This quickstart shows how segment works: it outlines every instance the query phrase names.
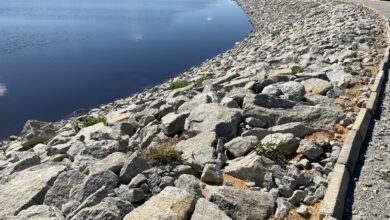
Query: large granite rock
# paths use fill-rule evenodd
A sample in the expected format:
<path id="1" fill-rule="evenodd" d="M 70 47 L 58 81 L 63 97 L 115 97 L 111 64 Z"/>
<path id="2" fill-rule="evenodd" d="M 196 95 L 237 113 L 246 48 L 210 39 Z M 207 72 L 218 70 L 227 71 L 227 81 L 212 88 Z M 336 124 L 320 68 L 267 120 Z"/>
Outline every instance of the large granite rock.
<path id="1" fill-rule="evenodd" d="M 192 110 L 189 116 L 186 121 L 185 129 L 191 132 L 201 133 L 202 132 L 214 132 L 220 137 L 224 137 L 228 139 L 231 139 L 237 136 L 237 130 L 238 126 L 241 121 L 241 111 L 237 109 L 225 107 L 217 104 L 211 103 L 213 104 L 203 104 L 196 107 Z"/>
<path id="2" fill-rule="evenodd" d="M 316 130 L 300 122 L 292 122 L 290 123 L 283 124 L 281 125 L 277 125 L 270 128 L 268 129 L 273 133 L 281 133 L 285 134 L 286 133 L 290 133 L 294 135 L 296 137 L 302 138 L 315 132 Z"/>
<path id="3" fill-rule="evenodd" d="M 300 84 L 300 83 L 294 81 L 290 81 L 288 82 L 283 83 L 279 85 L 278 86 L 278 87 L 283 93 L 287 98 L 295 101 L 299 101 L 303 99 L 305 94 L 305 87 Z"/>
<path id="4" fill-rule="evenodd" d="M 301 83 L 305 88 L 306 94 L 309 95 L 317 94 L 324 95 L 333 87 L 331 83 L 325 80 L 320 79 L 316 78 L 312 78 L 307 80 L 301 82 Z"/>
<path id="5" fill-rule="evenodd" d="M 45 205 L 34 205 L 36 206 L 32 206 L 25 210 L 22 210 L 16 217 L 16 219 L 23 220 L 65 220 L 65 219 L 62 214 L 62 213 L 58 208 Z"/>
<path id="6" fill-rule="evenodd" d="M 214 148 L 216 144 L 217 138 L 215 132 L 204 132 L 199 134 L 192 138 L 179 142 L 175 147 L 176 151 L 182 152 L 181 158 L 188 163 L 195 169 L 199 172 L 201 172 L 204 165 L 208 162 L 212 161 L 215 153 L 215 149 Z"/>
<path id="7" fill-rule="evenodd" d="M 235 160 L 228 161 L 228 165 L 225 167 L 224 172 L 230 175 L 243 180 L 254 181 L 257 185 L 261 186 L 265 179 L 266 172 L 272 172 L 276 176 L 283 176 L 284 171 L 280 166 L 276 164 L 271 160 L 262 156 L 259 156 L 254 153 L 252 153 L 246 156 L 234 159 Z"/>
<path id="8" fill-rule="evenodd" d="M 184 190 L 193 195 L 197 198 L 201 197 L 202 195 L 201 187 L 199 179 L 192 175 L 187 174 L 183 174 L 176 180 L 175 185 L 176 187 Z"/>
<path id="9" fill-rule="evenodd" d="M 270 95 L 266 94 L 257 94 L 247 93 L 247 94 L 244 99 L 243 106 L 245 108 L 247 108 L 251 106 L 256 106 L 268 108 L 291 108 L 297 104 L 296 102 Z"/>
<path id="10" fill-rule="evenodd" d="M 150 168 L 150 167 L 146 160 L 135 152 L 130 157 L 124 164 L 120 172 L 119 178 L 121 183 L 127 184 L 138 174 Z"/>
<path id="11" fill-rule="evenodd" d="M 286 156 L 287 156 L 291 155 L 295 153 L 298 147 L 300 139 L 295 137 L 294 136 L 293 134 L 289 133 L 284 133 L 286 134 L 280 133 L 274 133 L 276 134 L 272 134 L 268 135 L 261 140 L 261 144 L 265 147 L 267 148 L 271 148 L 275 149 L 280 153 Z"/>
<path id="12" fill-rule="evenodd" d="M 114 152 L 103 159 L 92 165 L 88 168 L 90 174 L 91 174 L 106 170 L 110 170 L 114 172 L 115 173 L 119 172 L 128 157 L 125 153 L 118 152 Z"/>
<path id="13" fill-rule="evenodd" d="M 185 121 L 189 114 L 187 113 L 176 114 L 174 113 L 169 113 L 161 119 L 162 127 L 164 134 L 169 135 L 173 135 L 180 132 L 184 131 L 184 127 Z"/>
<path id="14" fill-rule="evenodd" d="M 32 147 L 39 143 L 42 143 L 46 141 L 55 136 L 55 131 L 51 123 L 33 120 L 29 120 L 25 124 L 20 136 L 22 137 L 22 145 L 27 148 Z"/>
<path id="15" fill-rule="evenodd" d="M 130 202 L 123 200 L 119 198 L 111 197 L 105 197 L 99 204 L 89 207 L 87 207 L 81 210 L 75 215 L 70 220 L 95 220 L 99 219 L 116 220 L 122 220 L 125 215 L 133 210 L 134 208 Z"/>
<path id="16" fill-rule="evenodd" d="M 231 218 L 225 213 L 221 210 L 220 210 L 218 206 L 214 204 L 203 198 L 199 198 L 197 202 L 195 208 L 195 209 L 191 218 L 191 220 L 231 220 Z"/>
<path id="17" fill-rule="evenodd" d="M 168 186 L 162 191 L 157 195 L 149 199 L 148 201 L 125 216 L 124 220 L 154 219 L 165 220 L 178 220 L 187 219 L 194 208 L 196 200 L 194 196 L 188 193 L 184 190 L 177 188 Z"/>
<path id="18" fill-rule="evenodd" d="M 336 70 L 326 73 L 326 74 L 330 81 L 334 83 L 339 87 L 343 88 L 347 88 L 353 86 L 356 82 L 356 81 L 352 75 L 353 74 L 346 73 L 342 70 Z"/>
<path id="19" fill-rule="evenodd" d="M 41 165 L 35 166 L 25 170 L 18 172 L 8 177 L 8 181 L 0 185 L 0 217 L 3 216 L 15 215 L 16 214 L 23 209 L 25 209 L 35 204 L 42 204 L 46 193 L 57 177 L 61 172 L 65 170 L 65 166 L 59 165 L 54 165 Z"/>
<path id="20" fill-rule="evenodd" d="M 301 122 L 315 129 L 323 130 L 327 129 L 331 129 L 335 123 L 339 115 L 338 110 L 333 107 L 317 105 L 318 106 L 296 106 L 290 109 L 284 109 L 274 108 L 270 109 L 252 105 L 245 108 L 244 111 L 244 117 L 253 117 L 257 118 L 261 120 L 267 124 L 267 126 L 271 126 L 284 124 L 292 122 Z"/>
<path id="21" fill-rule="evenodd" d="M 274 209 L 275 203 L 273 196 L 269 193 L 262 192 L 258 191 L 246 191 L 232 187 L 210 187 L 207 197 L 208 200 L 215 204 L 229 216 L 233 219 L 268 219 L 272 214 Z"/>
<path id="22" fill-rule="evenodd" d="M 82 184 L 81 189 L 77 195 L 77 199 L 78 201 L 82 201 L 95 192 L 104 186 L 107 190 L 111 190 L 115 188 L 118 183 L 118 178 L 113 172 L 109 170 L 105 170 L 88 176 Z"/>
<path id="23" fill-rule="evenodd" d="M 44 204 L 51 206 L 54 206 L 60 209 L 61 209 L 62 205 L 68 202 L 70 199 L 69 197 L 71 189 L 75 186 L 82 183 L 84 179 L 86 176 L 77 170 L 71 170 L 63 172 L 57 177 L 57 178 L 52 186 L 45 195 Z"/>
<path id="24" fill-rule="evenodd" d="M 246 155 L 249 151 L 253 149 L 254 145 L 256 144 L 258 140 L 256 136 L 246 136 L 244 137 L 237 137 L 233 139 L 225 144 L 225 147 L 229 153 L 235 157 L 240 157 Z"/>

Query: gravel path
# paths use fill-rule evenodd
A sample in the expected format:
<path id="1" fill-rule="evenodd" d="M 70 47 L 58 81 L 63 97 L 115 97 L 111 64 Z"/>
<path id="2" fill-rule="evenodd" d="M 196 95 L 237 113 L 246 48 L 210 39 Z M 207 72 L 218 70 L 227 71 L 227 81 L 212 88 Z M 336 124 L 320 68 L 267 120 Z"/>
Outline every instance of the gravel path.
<path id="1" fill-rule="evenodd" d="M 377 110 L 375 118 L 371 125 L 370 131 L 361 150 L 359 160 L 356 166 L 350 185 L 350 189 L 347 197 L 344 216 L 344 219 L 390 219 L 390 113 L 390 85 L 386 79 L 386 85 L 383 89 L 381 96 L 380 103 Z M 350 1 L 367 5 L 380 11 L 390 18 L 390 2 L 376 1 L 352 0 Z"/>

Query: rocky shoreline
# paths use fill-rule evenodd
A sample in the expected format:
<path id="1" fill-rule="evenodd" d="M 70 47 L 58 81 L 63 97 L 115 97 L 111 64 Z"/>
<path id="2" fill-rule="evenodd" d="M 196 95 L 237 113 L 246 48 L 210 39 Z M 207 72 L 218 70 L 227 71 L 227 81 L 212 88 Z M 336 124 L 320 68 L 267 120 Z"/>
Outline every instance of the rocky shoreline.
<path id="1" fill-rule="evenodd" d="M 329 178 L 340 151 L 345 136 L 350 129 L 360 108 L 365 106 L 386 46 L 384 23 L 375 12 L 348 3 L 320 0 L 236 0 L 249 17 L 254 29 L 245 39 L 229 51 L 210 59 L 167 82 L 137 94 L 91 110 L 89 115 L 55 123 L 28 121 L 21 134 L 0 143 L 0 219 L 209 219 L 283 219 L 318 218 L 318 208 L 326 190 Z"/>

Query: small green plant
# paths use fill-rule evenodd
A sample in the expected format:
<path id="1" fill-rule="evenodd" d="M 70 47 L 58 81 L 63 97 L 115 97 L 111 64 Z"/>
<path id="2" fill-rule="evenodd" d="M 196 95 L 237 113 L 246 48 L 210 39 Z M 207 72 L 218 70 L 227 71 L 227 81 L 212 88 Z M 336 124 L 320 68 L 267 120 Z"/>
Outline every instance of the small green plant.
<path id="1" fill-rule="evenodd" d="M 283 164 L 286 163 L 286 158 L 283 154 L 278 151 L 273 143 L 268 143 L 264 144 L 260 141 L 258 141 L 255 146 L 255 151 L 259 156 L 263 156 L 279 164 Z"/>
<path id="2" fill-rule="evenodd" d="M 293 75 L 304 72 L 304 68 L 300 66 L 295 66 L 291 68 L 292 74 L 295 74 Z"/>
<path id="3" fill-rule="evenodd" d="M 173 90 L 183 88 L 189 85 L 188 81 L 184 80 L 177 80 L 172 82 L 171 82 L 169 86 L 169 89 Z"/>
<path id="4" fill-rule="evenodd" d="M 349 66 L 348 66 L 344 68 L 344 72 L 348 73 L 352 73 L 353 70 L 350 64 Z"/>
<path id="5" fill-rule="evenodd" d="M 306 49 L 303 49 L 299 51 L 298 52 L 299 55 L 303 55 L 308 53 L 309 52 L 309 48 L 304 48 Z"/>
<path id="6" fill-rule="evenodd" d="M 83 128 L 87 127 L 100 123 L 106 123 L 106 118 L 102 116 L 97 117 L 91 116 L 86 116 L 88 117 L 81 118 L 76 121 L 73 123 L 73 127 L 76 132 L 78 132 Z"/>
<path id="7" fill-rule="evenodd" d="M 207 76 L 203 75 L 202 77 L 196 80 L 196 85 L 198 86 L 202 86 L 204 81 L 207 80 Z"/>
<path id="8" fill-rule="evenodd" d="M 167 140 L 161 141 L 157 147 L 149 149 L 147 149 L 141 152 L 142 156 L 149 161 L 153 163 L 164 164 L 168 163 L 172 161 L 180 161 L 181 159 L 181 153 L 174 149 L 174 146 L 180 141 L 177 139 L 169 139 Z"/>

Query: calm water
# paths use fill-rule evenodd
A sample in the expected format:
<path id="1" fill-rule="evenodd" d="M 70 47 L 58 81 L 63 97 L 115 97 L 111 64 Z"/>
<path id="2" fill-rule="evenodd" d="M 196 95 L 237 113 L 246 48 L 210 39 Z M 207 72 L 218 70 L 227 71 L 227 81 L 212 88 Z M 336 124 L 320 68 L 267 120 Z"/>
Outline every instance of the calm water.
<path id="1" fill-rule="evenodd" d="M 12 134 L 18 134 L 27 119 L 35 119 L 49 121 L 62 119 L 77 109 L 89 108 L 127 96 L 148 86 L 157 84 L 203 61 L 232 47 L 234 43 L 243 39 L 251 27 L 243 11 L 232 0 L 0 0 L 0 138 L 4 138 Z"/>

